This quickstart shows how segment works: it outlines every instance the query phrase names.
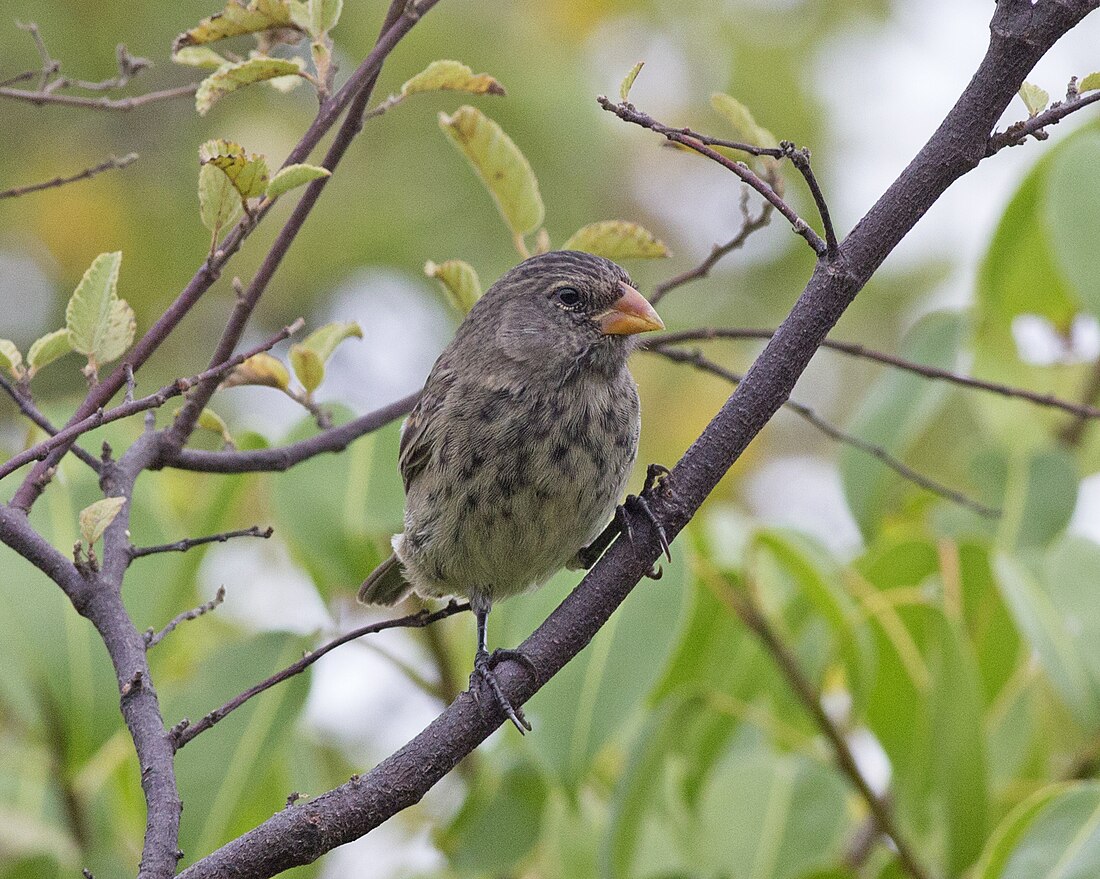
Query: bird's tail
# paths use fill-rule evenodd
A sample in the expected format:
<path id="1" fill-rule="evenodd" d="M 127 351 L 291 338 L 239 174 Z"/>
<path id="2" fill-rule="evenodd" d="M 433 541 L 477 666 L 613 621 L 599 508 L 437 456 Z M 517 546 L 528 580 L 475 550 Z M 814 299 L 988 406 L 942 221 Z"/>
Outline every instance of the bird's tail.
<path id="1" fill-rule="evenodd" d="M 405 578 L 399 561 L 396 556 L 392 555 L 384 561 L 365 579 L 357 594 L 358 601 L 365 604 L 373 604 L 393 606 L 409 595 L 413 588 Z"/>

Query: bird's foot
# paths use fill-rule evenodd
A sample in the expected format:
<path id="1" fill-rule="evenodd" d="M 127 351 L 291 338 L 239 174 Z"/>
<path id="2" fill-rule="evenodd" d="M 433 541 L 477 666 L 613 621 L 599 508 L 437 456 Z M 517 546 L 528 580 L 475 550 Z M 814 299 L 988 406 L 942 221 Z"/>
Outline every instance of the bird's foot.
<path id="1" fill-rule="evenodd" d="M 494 670 L 495 666 L 504 661 L 515 660 L 531 672 L 537 682 L 540 678 L 538 672 L 531 659 L 520 650 L 510 649 L 499 649 L 490 654 L 484 650 L 479 650 L 475 656 L 474 671 L 471 676 L 470 685 L 472 691 L 477 699 L 477 683 L 479 679 L 485 683 L 493 694 L 499 707 L 522 735 L 533 729 L 519 707 L 514 707 L 504 693 L 496 677 Z"/>
<path id="2" fill-rule="evenodd" d="M 647 469 L 646 479 L 642 491 L 637 495 L 629 495 L 616 510 L 616 519 L 619 523 L 621 533 L 634 546 L 633 531 L 629 520 L 628 511 L 637 511 L 647 519 L 656 532 L 662 551 L 671 563 L 672 559 L 669 542 L 666 532 L 650 506 L 647 497 L 667 480 L 671 474 L 667 468 L 659 464 L 650 464 Z M 652 579 L 660 579 L 663 574 L 660 564 L 653 566 L 646 575 Z"/>

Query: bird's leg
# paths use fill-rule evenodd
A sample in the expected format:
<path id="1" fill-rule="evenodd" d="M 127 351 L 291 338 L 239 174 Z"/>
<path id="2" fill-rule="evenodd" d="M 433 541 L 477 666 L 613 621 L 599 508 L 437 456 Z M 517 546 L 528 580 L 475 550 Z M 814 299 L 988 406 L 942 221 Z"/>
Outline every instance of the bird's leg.
<path id="1" fill-rule="evenodd" d="M 662 465 L 652 464 L 647 467 L 646 479 L 642 491 L 637 495 L 630 495 L 616 509 L 614 518 L 593 542 L 580 550 L 574 560 L 574 565 L 588 569 L 596 562 L 618 535 L 622 534 L 633 548 L 634 542 L 633 533 L 628 514 L 629 510 L 636 510 L 646 517 L 657 533 L 662 550 L 671 562 L 671 554 L 666 532 L 649 505 L 646 496 L 656 487 L 658 483 L 670 475 L 670 471 Z M 660 579 L 662 572 L 659 565 L 655 565 L 646 575 L 653 579 Z"/>
<path id="2" fill-rule="evenodd" d="M 533 729 L 520 708 L 514 707 L 503 692 L 493 670 L 498 663 L 510 659 L 516 660 L 531 670 L 537 681 L 538 674 L 530 658 L 518 650 L 507 650 L 499 649 L 492 654 L 487 651 L 487 622 L 490 606 L 488 602 L 474 601 L 474 607 L 477 625 L 477 650 L 475 656 L 474 671 L 471 676 L 470 685 L 476 696 L 476 682 L 478 678 L 485 682 L 493 694 L 500 708 L 521 734 Z"/>

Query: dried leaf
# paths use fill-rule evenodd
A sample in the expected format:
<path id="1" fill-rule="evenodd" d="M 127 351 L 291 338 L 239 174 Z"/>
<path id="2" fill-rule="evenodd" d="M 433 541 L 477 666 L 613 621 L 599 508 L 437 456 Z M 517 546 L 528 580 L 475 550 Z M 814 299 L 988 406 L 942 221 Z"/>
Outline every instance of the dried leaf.
<path id="1" fill-rule="evenodd" d="M 284 391 L 289 387 L 290 377 L 287 368 L 279 359 L 268 353 L 261 353 L 249 358 L 235 368 L 222 383 L 223 388 L 239 386 L 264 386 L 273 387 Z"/>
<path id="2" fill-rule="evenodd" d="M 463 315 L 469 312 L 482 294 L 482 288 L 477 273 L 471 265 L 461 260 L 453 259 L 440 264 L 429 261 L 425 263 L 424 270 L 425 274 L 438 280 L 447 300 Z"/>
<path id="3" fill-rule="evenodd" d="M 95 502 L 82 510 L 79 515 L 79 523 L 80 531 L 84 544 L 90 548 L 97 542 L 111 523 L 117 516 L 126 502 L 126 497 L 110 497 Z"/>
<path id="4" fill-rule="evenodd" d="M 463 105 L 453 115 L 439 114 L 439 125 L 467 158 L 496 202 L 504 220 L 516 236 L 526 235 L 538 229 L 544 219 L 544 208 L 535 176 L 525 156 L 497 124 L 475 108 Z"/>
<path id="5" fill-rule="evenodd" d="M 21 379 L 24 373 L 23 361 L 22 356 L 18 349 L 12 341 L 5 339 L 0 339 L 0 367 L 6 370 L 17 380 Z"/>
<path id="6" fill-rule="evenodd" d="M 613 260 L 636 258 L 658 258 L 671 256 L 665 244 L 640 225 L 629 221 L 613 220 L 598 222 L 584 226 L 572 235 L 562 246 L 562 250 L 580 250 Z"/>
<path id="7" fill-rule="evenodd" d="M 505 89 L 496 79 L 486 73 L 474 74 L 469 66 L 457 61 L 449 60 L 438 60 L 433 62 L 424 70 L 405 82 L 401 89 L 402 96 L 432 91 L 459 91 L 477 94 L 505 95 Z"/>
<path id="8" fill-rule="evenodd" d="M 300 75 L 302 68 L 298 63 L 285 59 L 259 56 L 238 63 L 222 66 L 204 80 L 199 86 L 195 96 L 197 113 L 204 116 L 213 105 L 222 97 L 245 86 L 280 77 Z"/>
<path id="9" fill-rule="evenodd" d="M 294 164 L 286 167 L 277 172 L 271 179 L 267 187 L 266 193 L 269 198 L 275 198 L 294 188 L 304 185 L 313 180 L 330 176 L 331 172 L 327 169 L 317 166 L 306 164 Z"/>
<path id="10" fill-rule="evenodd" d="M 644 65 L 645 61 L 638 61 L 632 68 L 624 78 L 620 86 L 620 96 L 622 103 L 628 100 L 630 90 L 639 73 Z"/>
<path id="11" fill-rule="evenodd" d="M 1046 108 L 1049 103 L 1050 97 L 1048 92 L 1040 87 L 1031 83 L 1025 81 L 1021 86 L 1019 94 L 1027 109 L 1030 117 L 1036 116 Z"/>
<path id="12" fill-rule="evenodd" d="M 73 350 L 68 329 L 61 328 L 38 339 L 32 344 L 28 352 L 29 377 L 33 377 L 40 369 L 57 359 Z"/>
<path id="13" fill-rule="evenodd" d="M 201 21 L 197 26 L 178 36 L 173 45 L 173 49 L 177 54 L 183 47 L 206 44 L 226 38 L 280 28 L 294 27 L 289 9 L 284 0 L 252 0 L 247 4 L 239 0 L 227 0 L 224 10 Z"/>
<path id="14" fill-rule="evenodd" d="M 200 162 L 204 165 L 212 165 L 227 177 L 238 194 L 241 200 L 263 195 L 268 185 L 268 168 L 266 158 L 259 154 L 249 153 L 237 143 L 220 139 L 207 141 L 200 148 Z"/>

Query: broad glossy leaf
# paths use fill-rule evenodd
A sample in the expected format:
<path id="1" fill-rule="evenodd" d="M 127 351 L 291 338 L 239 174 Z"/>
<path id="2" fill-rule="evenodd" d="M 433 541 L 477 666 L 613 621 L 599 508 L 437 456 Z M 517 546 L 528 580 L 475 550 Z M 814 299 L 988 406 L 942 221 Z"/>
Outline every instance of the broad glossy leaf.
<path id="1" fill-rule="evenodd" d="M 475 270 L 470 264 L 460 260 L 454 259 L 437 264 L 429 260 L 424 265 L 425 274 L 438 280 L 441 288 L 451 305 L 461 314 L 466 315 L 482 295 L 481 283 Z"/>
<path id="2" fill-rule="evenodd" d="M 534 173 L 524 155 L 498 124 L 473 107 L 467 105 L 461 107 L 449 116 L 443 112 L 439 116 L 439 124 L 446 134 L 466 157 L 496 202 L 502 216 L 514 235 L 521 236 L 535 231 L 543 223 L 544 207 Z"/>
<path id="3" fill-rule="evenodd" d="M 205 44 L 226 38 L 293 26 L 288 5 L 282 0 L 252 0 L 246 3 L 241 0 L 227 0 L 224 10 L 203 20 L 195 27 L 178 36 L 173 45 L 174 52 L 178 52 L 185 47 Z"/>
<path id="4" fill-rule="evenodd" d="M 33 343 L 28 352 L 29 377 L 33 377 L 40 369 L 57 359 L 73 350 L 68 329 L 63 328 L 42 336 Z M 133 336 L 126 344 L 127 348 Z"/>
<path id="5" fill-rule="evenodd" d="M 572 235 L 562 246 L 561 250 L 579 250 L 614 260 L 637 258 L 654 258 L 671 256 L 667 246 L 639 224 L 620 220 L 598 222 L 584 226 Z"/>
<path id="6" fill-rule="evenodd" d="M 117 516 L 126 502 L 126 497 L 108 497 L 100 500 L 83 509 L 79 515 L 79 521 L 82 540 L 86 546 L 90 547 L 96 543 Z"/>
<path id="7" fill-rule="evenodd" d="M 404 83 L 401 89 L 401 95 L 406 96 L 429 91 L 458 91 L 477 94 L 505 95 L 505 89 L 496 79 L 486 73 L 474 74 L 470 67 L 460 62 L 451 60 L 438 60 L 431 63 L 427 68 Z"/>
<path id="8" fill-rule="evenodd" d="M 324 168 L 307 164 L 293 164 L 279 170 L 271 179 L 267 187 L 266 193 L 268 197 L 275 198 L 294 188 L 304 185 L 316 179 L 330 176 L 331 172 Z"/>

